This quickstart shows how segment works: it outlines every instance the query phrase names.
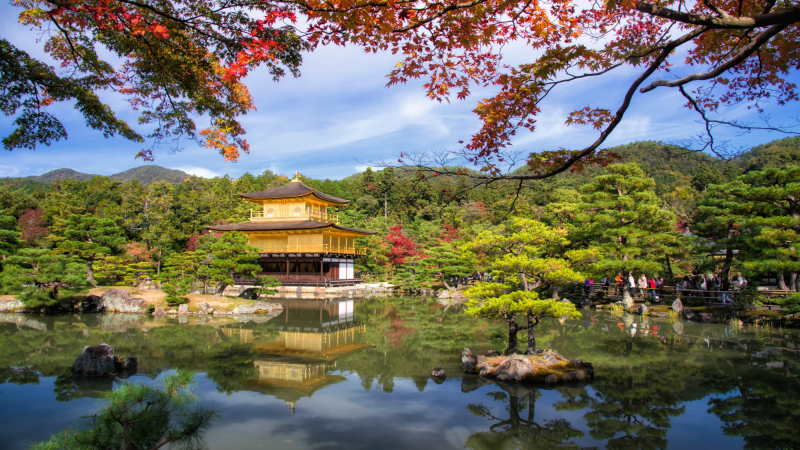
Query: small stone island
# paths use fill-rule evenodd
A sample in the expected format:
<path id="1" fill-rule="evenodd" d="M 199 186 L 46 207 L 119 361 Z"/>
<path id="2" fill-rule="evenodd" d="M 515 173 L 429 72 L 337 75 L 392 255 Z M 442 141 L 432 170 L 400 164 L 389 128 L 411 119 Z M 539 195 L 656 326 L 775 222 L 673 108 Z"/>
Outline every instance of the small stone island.
<path id="1" fill-rule="evenodd" d="M 594 376 L 594 369 L 592 364 L 578 360 L 568 360 L 554 350 L 538 351 L 536 355 L 512 355 L 504 356 L 495 351 L 491 351 L 484 355 L 475 355 L 468 349 L 464 349 L 461 355 L 463 369 L 465 373 L 479 373 L 481 377 L 494 378 L 503 381 L 520 381 L 543 382 L 549 384 L 561 382 L 573 382 L 590 381 Z"/>
<path id="2" fill-rule="evenodd" d="M 338 214 L 328 210 L 348 205 L 349 200 L 337 198 L 320 192 L 307 186 L 300 181 L 299 173 L 287 184 L 276 188 L 253 193 L 238 194 L 243 200 L 258 205 L 258 209 L 250 209 L 250 221 L 236 224 L 206 226 L 210 230 L 218 232 L 239 231 L 249 236 L 251 245 L 260 249 L 258 263 L 263 269 L 258 275 L 276 277 L 284 286 L 351 286 L 362 282 L 354 274 L 354 260 L 366 254 L 365 249 L 356 247 L 355 238 L 374 235 L 375 231 L 362 230 L 339 225 Z M 253 284 L 256 280 L 238 278 L 236 284 Z"/>

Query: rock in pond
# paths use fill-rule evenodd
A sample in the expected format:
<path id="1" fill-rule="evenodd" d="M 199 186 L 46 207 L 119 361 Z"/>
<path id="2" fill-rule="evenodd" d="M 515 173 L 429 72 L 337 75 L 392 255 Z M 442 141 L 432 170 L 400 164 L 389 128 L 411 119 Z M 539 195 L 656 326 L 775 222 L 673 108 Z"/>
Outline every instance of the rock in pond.
<path id="1" fill-rule="evenodd" d="M 201 309 L 200 310 L 210 314 L 214 312 L 214 308 L 210 306 L 210 304 L 206 302 L 201 302 L 197 304 L 199 305 L 197 306 Z"/>
<path id="2" fill-rule="evenodd" d="M 161 307 L 156 307 L 153 314 L 156 315 L 164 315 L 166 314 L 163 308 Z"/>
<path id="3" fill-rule="evenodd" d="M 95 376 L 112 376 L 115 370 L 114 363 L 114 352 L 113 348 L 106 344 L 100 344 L 92 346 L 85 346 L 81 355 L 77 358 L 72 367 L 73 374 L 92 377 Z"/>
<path id="4" fill-rule="evenodd" d="M 684 308 L 683 311 L 683 317 L 687 320 L 696 320 L 698 319 L 697 315 L 693 309 L 689 308 Z"/>
<path id="5" fill-rule="evenodd" d="M 499 379 L 505 381 L 521 381 L 526 378 L 527 378 L 533 373 L 534 369 L 530 360 L 526 357 L 518 355 L 512 355 L 500 363 L 494 371 L 494 376 Z"/>
<path id="6" fill-rule="evenodd" d="M 260 301 L 256 302 L 252 305 L 252 306 L 255 312 L 264 312 L 268 313 L 272 311 L 274 309 L 273 308 L 272 304 L 266 302 Z"/>
<path id="7" fill-rule="evenodd" d="M 178 308 L 178 314 L 189 314 L 189 309 L 187 304 L 180 304 Z"/>
<path id="8" fill-rule="evenodd" d="M 253 314 L 255 313 L 255 309 L 251 306 L 243 305 L 239 305 L 233 309 L 232 314 L 236 315 L 243 314 Z"/>
<path id="9" fill-rule="evenodd" d="M 591 300 L 590 300 L 587 298 L 583 298 L 580 303 L 581 308 L 591 308 L 592 304 Z"/>
<path id="10" fill-rule="evenodd" d="M 481 377 L 492 378 L 502 381 L 535 381 L 547 383 L 589 381 L 594 377 L 594 370 L 592 364 L 578 360 L 567 360 L 555 350 L 538 351 L 533 355 L 491 356 L 493 357 L 475 356 L 468 348 L 462 352 L 462 365 L 465 373 L 479 373 Z"/>
<path id="11" fill-rule="evenodd" d="M 633 307 L 634 306 L 634 302 L 632 297 L 623 297 L 622 303 L 623 305 L 626 310 Z"/>
<path id="12" fill-rule="evenodd" d="M 436 378 L 445 378 L 446 376 L 445 372 L 444 371 L 441 366 L 436 366 L 438 367 L 435 367 L 431 374 L 431 377 Z"/>
<path id="13" fill-rule="evenodd" d="M 105 311 L 112 312 L 142 313 L 146 311 L 146 304 L 143 298 L 131 298 L 130 292 L 120 289 L 110 289 L 102 294 L 103 307 Z"/>
<path id="14" fill-rule="evenodd" d="M 14 299 L 10 300 L 6 300 L 0 301 L 0 311 L 4 312 L 8 312 L 20 310 L 24 309 L 24 304 L 19 300 Z"/>
<path id="15" fill-rule="evenodd" d="M 103 301 L 101 297 L 94 295 L 89 295 L 80 305 L 80 313 L 99 313 L 103 311 Z"/>
<path id="16" fill-rule="evenodd" d="M 680 299 L 676 299 L 672 304 L 671 308 L 680 316 L 684 309 L 682 301 Z"/>
<path id="17" fill-rule="evenodd" d="M 138 357 L 115 356 L 113 348 L 106 344 L 100 344 L 92 346 L 85 346 L 81 355 L 77 358 L 72 367 L 73 374 L 78 376 L 93 377 L 100 377 L 113 376 L 115 372 L 132 369 L 136 369 L 138 365 Z"/>
<path id="18" fill-rule="evenodd" d="M 635 310 L 636 314 L 641 315 L 642 315 L 646 314 L 649 310 L 649 309 L 646 305 L 642 304 L 643 305 L 639 305 Z"/>

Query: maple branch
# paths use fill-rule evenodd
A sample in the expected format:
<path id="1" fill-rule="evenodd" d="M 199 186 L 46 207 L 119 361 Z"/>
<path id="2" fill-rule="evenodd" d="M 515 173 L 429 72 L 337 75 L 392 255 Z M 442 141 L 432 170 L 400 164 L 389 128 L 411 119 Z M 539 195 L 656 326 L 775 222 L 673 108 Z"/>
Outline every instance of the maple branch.
<path id="1" fill-rule="evenodd" d="M 750 17 L 736 17 L 726 14 L 722 17 L 713 17 L 682 12 L 640 1 L 635 3 L 634 9 L 646 14 L 692 25 L 701 25 L 713 29 L 736 29 L 765 27 L 780 24 L 790 24 L 800 21 L 800 6 L 794 5 L 779 10 Z"/>
<path id="2" fill-rule="evenodd" d="M 758 35 L 751 43 L 743 48 L 740 52 L 730 59 L 708 72 L 697 74 L 693 74 L 677 80 L 669 81 L 660 79 L 655 81 L 639 91 L 643 94 L 661 86 L 670 87 L 676 87 L 681 86 L 693 81 L 700 81 L 715 78 L 744 60 L 750 56 L 773 37 L 791 25 L 791 23 L 784 23 L 771 26 Z"/>

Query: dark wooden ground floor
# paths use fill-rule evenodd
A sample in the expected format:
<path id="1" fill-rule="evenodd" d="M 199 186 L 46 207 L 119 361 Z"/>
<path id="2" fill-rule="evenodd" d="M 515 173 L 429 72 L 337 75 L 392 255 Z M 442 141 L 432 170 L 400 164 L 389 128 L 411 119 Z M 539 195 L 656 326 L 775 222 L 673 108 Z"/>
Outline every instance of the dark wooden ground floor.
<path id="1" fill-rule="evenodd" d="M 356 279 L 354 271 L 354 257 L 350 255 L 288 254 L 261 254 L 257 262 L 262 269 L 258 276 L 270 276 L 276 278 L 285 286 L 311 286 L 324 287 L 349 286 L 361 283 L 364 280 Z M 237 278 L 237 284 L 254 284 L 256 279 Z"/>

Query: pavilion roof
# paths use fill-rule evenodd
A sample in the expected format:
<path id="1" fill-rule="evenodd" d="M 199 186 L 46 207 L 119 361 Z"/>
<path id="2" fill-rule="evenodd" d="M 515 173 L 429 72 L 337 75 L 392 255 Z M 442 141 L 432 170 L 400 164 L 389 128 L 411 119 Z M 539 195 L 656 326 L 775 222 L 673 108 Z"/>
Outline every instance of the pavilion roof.
<path id="1" fill-rule="evenodd" d="M 274 222 L 248 222 L 226 225 L 210 225 L 205 228 L 217 231 L 282 231 L 305 230 L 331 228 L 339 230 L 363 234 L 376 234 L 377 231 L 364 230 L 347 227 L 332 223 L 327 223 L 305 220 L 306 221 Z"/>
<path id="2" fill-rule="evenodd" d="M 307 186 L 299 181 L 293 181 L 276 188 L 253 193 L 240 193 L 239 196 L 246 199 L 278 199 L 302 197 L 307 195 L 312 194 L 323 200 L 337 204 L 343 205 L 349 203 L 349 200 L 337 198 L 320 192 Z"/>

